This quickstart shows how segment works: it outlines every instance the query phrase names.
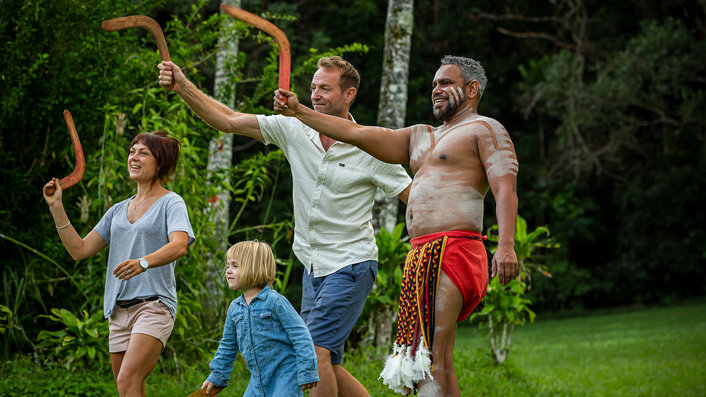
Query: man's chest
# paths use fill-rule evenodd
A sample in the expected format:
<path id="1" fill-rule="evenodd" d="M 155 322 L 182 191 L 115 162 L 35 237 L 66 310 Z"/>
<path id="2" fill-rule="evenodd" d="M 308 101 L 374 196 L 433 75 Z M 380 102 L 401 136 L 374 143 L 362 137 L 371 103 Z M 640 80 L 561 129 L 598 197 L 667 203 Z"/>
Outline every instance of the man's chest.
<path id="1" fill-rule="evenodd" d="M 460 171 L 464 169 L 480 166 L 477 141 L 478 137 L 471 131 L 458 130 L 454 131 L 432 131 L 417 132 L 410 141 L 410 170 L 414 174 L 427 167 Z"/>

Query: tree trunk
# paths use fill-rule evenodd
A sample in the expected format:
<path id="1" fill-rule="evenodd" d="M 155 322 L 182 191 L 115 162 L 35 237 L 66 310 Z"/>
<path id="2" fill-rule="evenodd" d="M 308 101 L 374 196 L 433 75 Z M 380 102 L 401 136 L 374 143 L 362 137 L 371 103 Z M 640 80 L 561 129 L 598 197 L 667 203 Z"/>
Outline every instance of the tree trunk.
<path id="1" fill-rule="evenodd" d="M 391 339 L 392 335 L 393 323 L 396 317 L 396 313 L 392 305 L 388 305 L 383 309 L 375 313 L 375 342 L 377 353 L 380 358 L 386 357 L 390 349 L 392 340 Z"/>
<path id="2" fill-rule="evenodd" d="M 403 127 L 406 113 L 409 60 L 413 25 L 413 0 L 389 0 L 385 32 L 385 48 L 383 62 L 377 125 L 394 129 Z M 373 226 L 377 232 L 383 226 L 389 231 L 393 230 L 397 223 L 398 202 L 396 198 L 388 199 L 379 188 L 376 193 L 373 211 Z"/>
<path id="3" fill-rule="evenodd" d="M 235 95 L 234 86 L 228 87 L 227 68 L 229 60 L 237 58 L 238 44 L 237 40 L 227 39 L 226 33 L 233 24 L 234 19 L 229 17 L 223 21 L 222 31 L 219 38 L 214 85 L 214 97 L 227 106 L 233 108 L 235 103 Z M 214 197 L 209 200 L 215 208 L 215 221 L 216 225 L 214 238 L 218 239 L 219 253 L 224 253 L 229 247 L 227 232 L 229 224 L 230 193 L 226 190 L 222 190 Z M 218 137 L 212 139 L 209 144 L 210 157 L 207 166 L 208 172 L 231 167 L 233 160 L 233 134 L 219 134 Z M 217 287 L 217 279 L 221 274 L 220 270 L 224 261 L 221 254 L 208 259 L 209 276 L 207 283 L 207 293 L 212 295 L 208 301 L 218 301 L 221 289 Z M 223 0 L 221 3 L 240 7 L 240 0 Z"/>
<path id="4" fill-rule="evenodd" d="M 395 129 L 404 127 L 407 99 L 407 88 L 411 38 L 413 26 L 413 0 L 389 0 L 385 32 L 385 49 L 383 61 L 380 96 L 377 125 Z M 373 209 L 373 225 L 377 233 L 382 226 L 391 233 L 397 224 L 398 198 L 387 198 L 379 188 L 375 196 L 375 203 Z M 389 307 L 379 313 L 378 323 L 375 340 L 377 350 L 390 348 L 392 334 L 392 326 L 391 322 L 394 314 L 394 307 Z M 381 322 L 385 322 L 389 326 L 382 326 Z"/>

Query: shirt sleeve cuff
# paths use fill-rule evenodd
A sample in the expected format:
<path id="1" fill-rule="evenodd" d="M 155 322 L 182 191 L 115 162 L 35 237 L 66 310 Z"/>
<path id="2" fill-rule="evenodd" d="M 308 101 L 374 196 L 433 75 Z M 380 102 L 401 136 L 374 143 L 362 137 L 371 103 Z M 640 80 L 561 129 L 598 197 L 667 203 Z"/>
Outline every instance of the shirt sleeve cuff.
<path id="1" fill-rule="evenodd" d="M 298 375 L 298 380 L 299 386 L 302 386 L 306 384 L 317 382 L 319 381 L 318 373 L 314 370 L 312 371 L 303 371 L 305 372 L 300 371 Z"/>
<path id="2" fill-rule="evenodd" d="M 298 377 L 297 379 L 300 386 L 311 383 L 320 381 L 317 370 L 317 361 L 315 355 L 307 365 L 306 361 L 303 363 L 300 362 L 298 366 Z"/>
<path id="3" fill-rule="evenodd" d="M 211 373 L 206 380 L 212 383 L 214 386 L 219 387 L 227 387 L 228 385 L 230 375 L 229 373 L 227 377 L 223 374 L 215 373 L 216 372 L 211 372 Z"/>

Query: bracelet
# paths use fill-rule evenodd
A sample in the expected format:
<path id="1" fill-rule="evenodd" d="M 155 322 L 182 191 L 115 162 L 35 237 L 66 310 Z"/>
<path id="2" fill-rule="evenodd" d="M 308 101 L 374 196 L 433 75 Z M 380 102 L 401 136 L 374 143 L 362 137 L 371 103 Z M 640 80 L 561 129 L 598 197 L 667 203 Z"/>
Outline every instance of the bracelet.
<path id="1" fill-rule="evenodd" d="M 55 226 L 57 230 L 61 230 L 66 228 L 71 224 L 70 220 L 66 225 L 60 227 L 55 225 Z"/>

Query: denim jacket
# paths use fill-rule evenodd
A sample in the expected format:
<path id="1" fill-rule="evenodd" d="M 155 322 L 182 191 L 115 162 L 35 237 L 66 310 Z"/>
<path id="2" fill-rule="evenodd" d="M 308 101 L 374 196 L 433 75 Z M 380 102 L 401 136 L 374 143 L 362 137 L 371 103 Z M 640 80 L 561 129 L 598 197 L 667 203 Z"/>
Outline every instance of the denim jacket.
<path id="1" fill-rule="evenodd" d="M 211 373 L 207 379 L 216 386 L 223 387 L 227 386 L 237 353 L 241 352 L 251 373 L 250 381 L 243 396 L 303 396 L 301 385 L 319 381 L 313 342 L 306 325 L 287 299 L 275 291 L 266 286 L 248 305 L 242 295 L 233 301 L 228 309 L 222 338 L 215 356 L 209 366 Z"/>

